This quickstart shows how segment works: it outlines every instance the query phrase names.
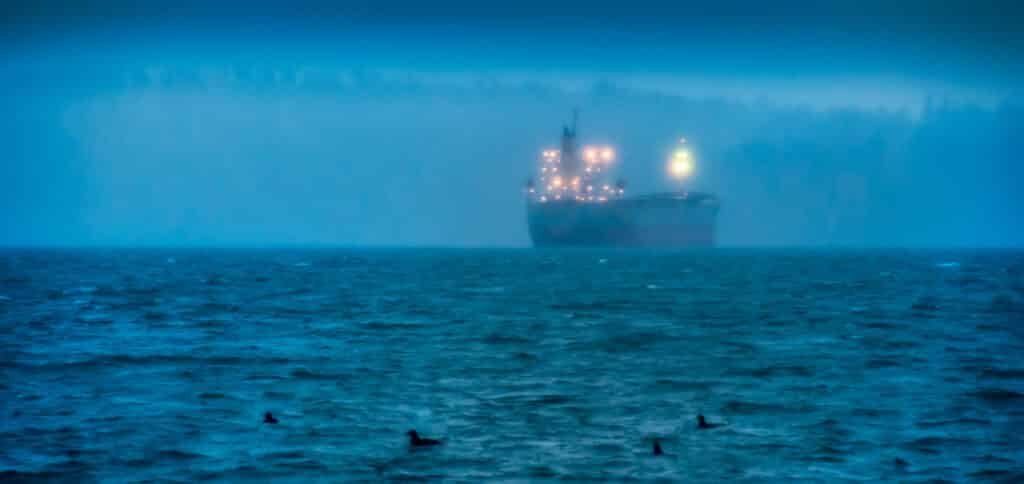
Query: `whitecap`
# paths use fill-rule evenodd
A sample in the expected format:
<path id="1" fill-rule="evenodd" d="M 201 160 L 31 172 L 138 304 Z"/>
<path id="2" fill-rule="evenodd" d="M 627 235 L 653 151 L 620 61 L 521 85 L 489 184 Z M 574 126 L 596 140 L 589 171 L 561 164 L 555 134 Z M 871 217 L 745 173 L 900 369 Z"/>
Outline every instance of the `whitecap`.
<path id="1" fill-rule="evenodd" d="M 959 262 L 952 261 L 950 262 L 941 262 L 936 264 L 936 267 L 943 268 L 955 268 L 960 266 Z"/>
<path id="2" fill-rule="evenodd" d="M 606 264 L 608 259 L 602 258 L 598 260 L 599 265 L 600 264 Z"/>
<path id="3" fill-rule="evenodd" d="M 300 262 L 293 265 L 296 267 L 309 267 L 311 264 L 308 262 Z"/>
<path id="4" fill-rule="evenodd" d="M 660 286 L 653 284 L 649 284 L 645 287 L 648 289 L 652 289 L 652 290 L 656 289 L 660 289 Z"/>

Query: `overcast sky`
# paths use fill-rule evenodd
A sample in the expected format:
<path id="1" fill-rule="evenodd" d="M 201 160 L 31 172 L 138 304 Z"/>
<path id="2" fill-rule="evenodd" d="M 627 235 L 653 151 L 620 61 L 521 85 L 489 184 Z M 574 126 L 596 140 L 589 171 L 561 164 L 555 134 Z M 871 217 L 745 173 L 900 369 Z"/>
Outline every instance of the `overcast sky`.
<path id="1" fill-rule="evenodd" d="M 8 245 L 388 245 L 527 246 L 522 186 L 542 149 L 556 145 L 560 125 L 579 106 L 582 139 L 614 144 L 623 156 L 618 168 L 634 193 L 674 188 L 664 176 L 664 155 L 680 135 L 692 140 L 700 158 L 691 188 L 715 192 L 724 201 L 718 231 L 723 245 L 1024 246 L 1021 207 L 1024 45 L 1019 8 L 1012 2 L 889 2 L 715 2 L 713 8 L 625 1 L 609 8 L 596 2 L 541 2 L 494 8 L 486 2 L 385 4 L 226 4 L 91 2 L 86 5 L 45 2 L 2 6 L 0 84 L 4 89 L 0 175 L 0 243 Z"/>

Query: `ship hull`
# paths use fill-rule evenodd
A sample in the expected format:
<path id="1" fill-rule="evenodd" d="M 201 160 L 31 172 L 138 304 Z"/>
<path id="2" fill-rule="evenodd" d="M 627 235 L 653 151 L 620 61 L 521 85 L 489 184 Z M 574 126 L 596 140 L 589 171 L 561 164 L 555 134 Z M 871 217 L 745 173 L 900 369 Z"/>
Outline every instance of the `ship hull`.
<path id="1" fill-rule="evenodd" d="M 665 248 L 710 247 L 715 245 L 715 223 L 719 207 L 717 199 L 712 195 L 689 193 L 671 193 L 632 198 L 614 199 L 604 202 L 581 202 L 565 200 L 529 201 L 527 205 L 527 215 L 530 235 L 535 247 L 654 247 Z"/>

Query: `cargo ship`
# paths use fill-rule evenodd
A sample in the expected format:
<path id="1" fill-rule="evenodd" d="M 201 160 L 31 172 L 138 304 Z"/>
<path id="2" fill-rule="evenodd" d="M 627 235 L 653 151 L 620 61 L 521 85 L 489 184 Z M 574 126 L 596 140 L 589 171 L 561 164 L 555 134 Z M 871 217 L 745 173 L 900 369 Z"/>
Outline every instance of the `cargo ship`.
<path id="1" fill-rule="evenodd" d="M 531 239 L 535 247 L 641 247 L 664 248 L 710 247 L 715 245 L 715 224 L 720 205 L 716 195 L 684 190 L 627 197 L 625 181 L 620 180 L 613 183 L 607 180 L 613 164 L 617 162 L 615 149 L 607 146 L 577 146 L 577 117 L 574 111 L 572 124 L 563 127 L 560 148 L 542 150 L 538 173 L 526 183 L 527 220 Z M 695 160 L 684 138 L 670 157 L 668 168 L 670 174 L 681 181 L 693 174 Z"/>

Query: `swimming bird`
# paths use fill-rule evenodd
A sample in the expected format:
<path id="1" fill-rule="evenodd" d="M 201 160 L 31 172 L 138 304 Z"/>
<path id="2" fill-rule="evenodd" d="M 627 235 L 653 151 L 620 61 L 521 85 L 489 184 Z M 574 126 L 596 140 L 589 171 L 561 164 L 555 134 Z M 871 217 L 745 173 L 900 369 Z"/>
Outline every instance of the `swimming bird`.
<path id="1" fill-rule="evenodd" d="M 410 436 L 410 446 L 417 447 L 432 446 L 441 444 L 442 442 L 438 440 L 427 438 L 421 438 L 416 430 L 410 430 L 406 433 Z"/>
<path id="2" fill-rule="evenodd" d="M 708 423 L 703 415 L 698 415 L 698 428 L 703 429 L 708 429 L 717 427 L 722 424 L 714 424 Z"/>
<path id="3" fill-rule="evenodd" d="M 653 445 L 653 455 L 658 456 L 663 455 L 664 453 L 662 449 L 658 440 L 654 440 Z"/>
<path id="4" fill-rule="evenodd" d="M 263 422 L 267 424 L 276 424 L 278 423 L 278 419 L 277 419 L 273 416 L 271 412 L 266 412 L 264 417 L 264 421 Z"/>

